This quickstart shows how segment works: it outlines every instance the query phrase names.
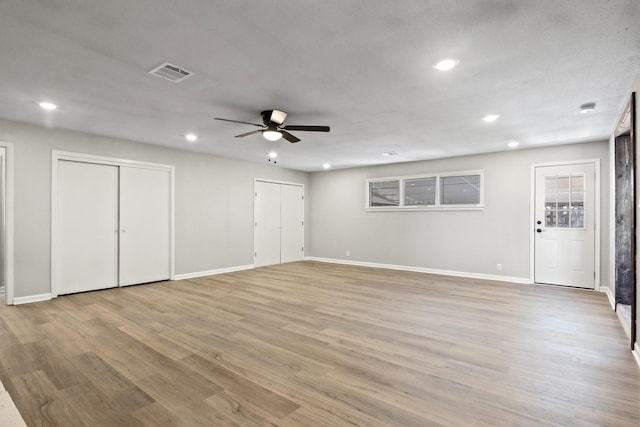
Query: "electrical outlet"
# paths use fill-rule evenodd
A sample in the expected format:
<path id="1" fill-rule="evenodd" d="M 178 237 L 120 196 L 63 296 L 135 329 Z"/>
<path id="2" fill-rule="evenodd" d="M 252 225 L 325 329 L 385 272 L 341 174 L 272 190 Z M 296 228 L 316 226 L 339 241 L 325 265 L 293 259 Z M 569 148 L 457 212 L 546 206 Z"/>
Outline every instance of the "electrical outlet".
<path id="1" fill-rule="evenodd" d="M 497 264 L 496 266 L 496 270 L 498 271 L 502 271 L 502 264 Z"/>
<path id="2" fill-rule="evenodd" d="M 350 257 L 350 252 L 348 249 L 346 252 L 346 256 L 349 257 Z"/>

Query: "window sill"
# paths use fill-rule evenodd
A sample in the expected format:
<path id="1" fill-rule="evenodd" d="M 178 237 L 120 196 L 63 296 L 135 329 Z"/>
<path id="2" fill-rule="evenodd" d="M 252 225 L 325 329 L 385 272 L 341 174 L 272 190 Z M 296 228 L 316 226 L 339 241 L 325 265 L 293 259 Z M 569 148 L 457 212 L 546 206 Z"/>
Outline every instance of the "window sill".
<path id="1" fill-rule="evenodd" d="M 369 207 L 365 208 L 365 212 L 398 212 L 421 211 L 480 211 L 484 210 L 485 206 L 483 205 L 462 205 L 458 206 L 438 206 L 426 207 L 422 206 L 408 207 Z"/>

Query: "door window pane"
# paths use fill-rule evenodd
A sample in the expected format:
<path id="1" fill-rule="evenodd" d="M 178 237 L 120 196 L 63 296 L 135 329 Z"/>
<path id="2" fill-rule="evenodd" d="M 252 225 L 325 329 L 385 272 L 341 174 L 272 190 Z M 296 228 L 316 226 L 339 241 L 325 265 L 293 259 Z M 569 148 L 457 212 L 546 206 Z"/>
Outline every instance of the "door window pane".
<path id="1" fill-rule="evenodd" d="M 373 207 L 380 206 L 399 206 L 399 180 L 394 180 L 388 181 L 369 182 L 369 206 Z"/>
<path id="2" fill-rule="evenodd" d="M 436 183 L 436 177 L 432 177 L 426 178 L 404 180 L 404 206 L 431 206 L 435 205 Z"/>
<path id="3" fill-rule="evenodd" d="M 545 212 L 545 227 L 548 228 L 555 228 L 557 223 L 556 219 L 557 217 L 557 213 L 554 209 L 554 211 L 549 211 Z"/>
<path id="4" fill-rule="evenodd" d="M 570 223 L 571 228 L 584 228 L 584 211 L 573 211 L 569 214 L 571 214 L 571 225 Z"/>
<path id="5" fill-rule="evenodd" d="M 559 211 L 557 212 L 558 216 L 557 228 L 569 228 L 570 224 L 569 219 L 569 212 L 567 211 Z"/>
<path id="6" fill-rule="evenodd" d="M 545 226 L 548 228 L 584 228 L 584 204 L 585 178 L 584 174 L 571 174 L 565 175 L 549 176 L 545 177 L 545 192 L 544 196 L 545 204 Z"/>

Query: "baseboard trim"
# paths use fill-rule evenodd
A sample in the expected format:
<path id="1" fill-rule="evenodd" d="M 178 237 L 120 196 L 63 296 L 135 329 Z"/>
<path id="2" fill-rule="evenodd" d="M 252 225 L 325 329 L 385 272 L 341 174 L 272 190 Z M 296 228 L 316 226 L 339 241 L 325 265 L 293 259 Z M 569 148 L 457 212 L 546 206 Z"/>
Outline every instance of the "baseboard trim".
<path id="1" fill-rule="evenodd" d="M 230 267 L 212 270 L 197 272 L 181 274 L 175 274 L 175 280 L 179 280 L 195 278 L 207 276 L 227 273 L 253 269 L 255 265 L 251 264 L 252 265 L 247 265 Z"/>
<path id="2" fill-rule="evenodd" d="M 599 290 L 600 292 L 604 292 L 607 296 L 611 306 L 611 308 L 615 310 L 615 300 L 613 294 L 611 290 L 608 286 L 605 286 L 601 285 Z"/>
<path id="3" fill-rule="evenodd" d="M 640 367 L 640 346 L 637 341 L 634 346 L 635 348 L 636 349 L 632 350 L 632 353 L 639 367 Z"/>
<path id="4" fill-rule="evenodd" d="M 345 260 L 314 257 L 305 257 L 305 260 L 330 263 L 378 268 L 407 271 L 450 276 L 468 278 L 508 282 L 520 284 L 532 284 L 529 278 L 492 275 L 477 273 L 454 271 L 399 265 L 387 264 Z"/>
<path id="5" fill-rule="evenodd" d="M 31 303 L 45 301 L 53 299 L 51 293 L 45 293 L 47 294 L 42 294 L 34 295 L 23 297 L 14 297 L 13 301 L 13 305 L 17 305 Z"/>

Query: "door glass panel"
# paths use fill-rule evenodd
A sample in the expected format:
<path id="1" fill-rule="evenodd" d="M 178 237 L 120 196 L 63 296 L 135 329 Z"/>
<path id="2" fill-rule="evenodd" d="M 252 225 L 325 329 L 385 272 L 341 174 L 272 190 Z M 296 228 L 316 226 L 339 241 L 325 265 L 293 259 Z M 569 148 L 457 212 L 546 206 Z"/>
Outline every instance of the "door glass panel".
<path id="1" fill-rule="evenodd" d="M 570 225 L 569 220 L 569 212 L 567 211 L 559 211 L 558 214 L 558 220 L 557 227 L 560 228 L 569 228 Z"/>
<path id="2" fill-rule="evenodd" d="M 582 211 L 572 211 L 571 214 L 571 225 L 570 223 L 571 228 L 584 228 L 584 212 Z"/>
<path id="3" fill-rule="evenodd" d="M 549 176 L 545 177 L 545 226 L 548 228 L 584 228 L 584 206 L 585 178 L 583 174 L 570 174 L 566 175 Z"/>
<path id="4" fill-rule="evenodd" d="M 557 213 L 556 211 L 546 211 L 545 214 L 545 227 L 550 228 L 555 228 L 557 223 L 556 219 Z"/>
<path id="5" fill-rule="evenodd" d="M 557 181 L 557 177 L 555 176 L 549 176 L 545 177 L 545 194 L 555 194 L 556 192 Z"/>

